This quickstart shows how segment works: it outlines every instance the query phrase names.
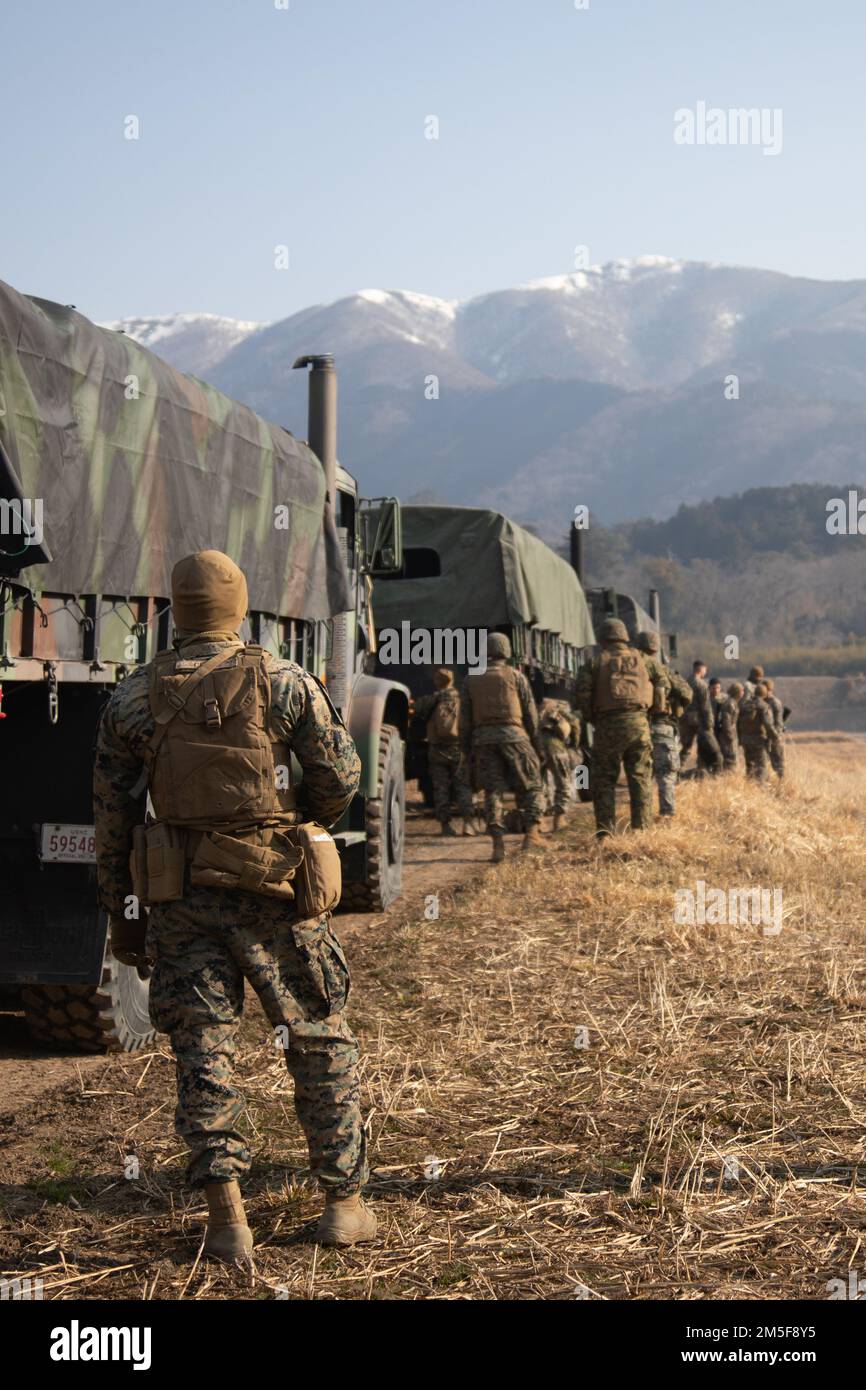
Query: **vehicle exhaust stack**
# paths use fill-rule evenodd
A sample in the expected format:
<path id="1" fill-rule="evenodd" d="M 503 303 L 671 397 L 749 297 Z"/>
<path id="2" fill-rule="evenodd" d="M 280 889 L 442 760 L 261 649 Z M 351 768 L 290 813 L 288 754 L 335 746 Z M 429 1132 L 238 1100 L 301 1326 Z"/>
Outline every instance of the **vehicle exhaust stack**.
<path id="1" fill-rule="evenodd" d="M 584 581 L 585 571 L 584 531 L 573 521 L 570 530 L 570 563 L 579 581 L 581 588 L 585 587 Z"/>
<path id="2" fill-rule="evenodd" d="M 660 632 L 660 606 L 658 590 L 653 588 L 649 592 L 649 613 L 655 626 L 656 630 Z"/>
<path id="3" fill-rule="evenodd" d="M 337 433 L 337 380 L 333 354 L 318 354 L 299 357 L 293 364 L 294 369 L 309 367 L 308 408 L 308 444 L 319 459 L 324 471 L 326 480 L 327 504 L 334 512 L 336 495 Z"/>

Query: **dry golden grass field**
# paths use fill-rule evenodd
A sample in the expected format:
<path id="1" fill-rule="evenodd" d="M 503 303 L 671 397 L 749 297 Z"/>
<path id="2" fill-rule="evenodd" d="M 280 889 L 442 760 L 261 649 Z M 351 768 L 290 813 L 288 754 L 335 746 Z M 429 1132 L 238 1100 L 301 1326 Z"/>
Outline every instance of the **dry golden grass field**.
<path id="1" fill-rule="evenodd" d="M 536 859 L 517 855 L 455 890 L 443 875 L 438 921 L 406 909 L 351 935 L 348 951 L 355 975 L 350 1018 L 363 1043 L 363 1082 L 374 1168 L 370 1192 L 380 1219 L 381 1242 L 345 1253 L 320 1249 L 309 1239 L 319 1200 L 304 1174 L 304 1145 L 292 1111 L 288 1079 L 256 1008 L 248 1007 L 239 1059 L 256 1159 L 246 1193 L 258 1244 L 253 1270 L 231 1271 L 198 1260 L 204 1203 L 183 1188 L 184 1154 L 172 1131 L 173 1069 L 166 1046 L 142 1056 L 112 1058 L 3 1123 L 2 1270 L 43 1278 L 46 1298 L 299 1299 L 827 1299 L 829 1281 L 866 1272 L 866 941 L 866 741 L 822 734 L 789 743 L 789 778 L 781 789 L 748 786 L 738 777 L 681 785 L 678 820 L 596 846 L 585 807 Z M 675 893 L 702 880 L 711 888 L 781 889 L 783 924 L 777 935 L 750 924 L 691 925 L 674 921 Z M 124 1157 L 140 1159 L 139 1180 L 124 1180 Z"/>

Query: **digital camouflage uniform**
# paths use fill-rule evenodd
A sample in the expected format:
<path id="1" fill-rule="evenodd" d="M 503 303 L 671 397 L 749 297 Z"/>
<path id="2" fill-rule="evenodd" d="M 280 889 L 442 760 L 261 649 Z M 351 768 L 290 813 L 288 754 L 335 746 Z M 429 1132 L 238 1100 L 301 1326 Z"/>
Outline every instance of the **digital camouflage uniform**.
<path id="1" fill-rule="evenodd" d="M 740 709 L 740 699 L 730 694 L 719 700 L 718 717 L 718 741 L 723 760 L 725 772 L 736 770 L 738 763 L 739 744 L 737 725 Z"/>
<path id="2" fill-rule="evenodd" d="M 597 688 L 601 657 L 596 657 L 580 669 L 577 679 L 575 702 L 580 715 L 593 725 L 592 767 L 590 776 L 597 836 L 614 834 L 616 820 L 615 791 L 622 765 L 625 770 L 629 793 L 631 826 L 634 830 L 648 827 L 652 819 L 652 747 L 648 717 L 649 704 L 605 711 L 596 709 Z M 643 661 L 649 682 L 654 690 L 665 693 L 670 688 L 664 668 L 653 658 L 628 645 L 626 628 L 619 620 L 606 620 L 600 634 L 604 649 L 619 654 L 634 653 Z M 622 639 L 606 638 L 604 632 L 621 630 Z"/>
<path id="3" fill-rule="evenodd" d="M 680 722 L 681 751 L 684 760 L 697 740 L 696 756 L 697 760 L 696 777 L 703 777 L 708 772 L 715 773 L 721 769 L 722 757 L 715 733 L 715 723 L 708 683 L 702 677 L 692 674 L 687 681 L 692 693 L 692 699 Z"/>
<path id="4" fill-rule="evenodd" d="M 671 704 L 676 701 L 683 705 L 690 701 L 692 692 L 685 679 L 675 672 L 667 670 L 666 674 L 670 685 L 666 710 L 660 713 L 650 712 L 650 727 L 652 743 L 652 759 L 654 780 L 657 785 L 660 816 L 673 816 L 675 812 L 675 793 L 680 767 L 680 747 L 677 715 L 671 710 Z"/>
<path id="5" fill-rule="evenodd" d="M 764 697 L 766 693 L 764 686 L 758 684 L 752 697 L 744 699 L 738 718 L 738 737 L 744 753 L 747 776 L 766 782 L 769 775 L 769 750 L 777 738 L 773 714 Z"/>
<path id="6" fill-rule="evenodd" d="M 784 708 L 782 702 L 775 694 L 771 686 L 766 697 L 766 701 L 772 712 L 776 735 L 776 739 L 768 745 L 768 754 L 771 766 L 781 781 L 785 773 L 785 750 L 784 743 L 785 723 Z"/>
<path id="7" fill-rule="evenodd" d="M 553 718 L 548 716 L 548 710 L 542 708 L 539 729 L 542 751 L 541 758 L 542 774 L 550 774 L 554 786 L 553 809 L 555 815 L 564 815 L 573 799 L 575 752 L 579 751 L 581 734 L 581 721 L 568 707 L 566 703 L 559 701 L 550 701 L 549 710 L 555 706 L 556 711 L 569 725 L 568 737 L 563 737 Z"/>
<path id="8" fill-rule="evenodd" d="M 345 957 L 325 915 L 319 920 L 299 920 L 288 902 L 243 891 L 191 886 L 187 864 L 183 899 L 152 906 L 149 918 L 146 954 L 156 961 L 150 985 L 150 1013 L 156 1029 L 168 1033 L 175 1056 L 178 1098 L 175 1127 L 190 1149 L 188 1179 L 193 1186 L 244 1176 L 251 1154 L 241 1128 L 245 1103 L 233 1080 L 233 1066 L 246 978 L 252 985 L 272 1026 L 285 1030 L 279 1037 L 294 1084 L 295 1107 L 308 1143 L 311 1169 L 328 1193 L 340 1196 L 356 1193 L 366 1178 L 365 1140 L 357 1079 L 358 1046 L 343 1016 L 350 983 Z M 129 865 L 131 831 L 143 818 L 142 797 L 133 798 L 133 789 L 141 787 L 145 750 L 155 727 L 149 701 L 149 667 L 142 667 L 122 682 L 105 708 L 98 735 L 94 781 L 96 851 L 101 901 L 110 915 L 121 917 L 132 890 Z M 359 782 L 360 763 L 352 740 L 314 678 L 292 662 L 267 658 L 272 690 L 270 717 L 274 731 L 291 749 L 304 771 L 300 797 L 305 815 L 327 826 L 335 822 L 352 799 Z M 178 643 L 184 658 L 203 658 L 240 644 L 230 633 L 203 633 Z"/>
<path id="9" fill-rule="evenodd" d="M 415 700 L 415 713 L 428 723 L 427 764 L 432 785 L 435 817 L 444 825 L 450 821 L 452 804 L 456 803 L 461 817 L 471 823 L 474 816 L 474 802 L 466 762 L 458 736 L 451 740 L 431 739 L 429 720 L 440 703 L 455 705 L 459 723 L 460 695 L 453 685 Z"/>
<path id="10" fill-rule="evenodd" d="M 477 724 L 474 720 L 470 688 L 473 682 L 485 681 L 485 674 L 466 676 L 461 692 L 460 729 L 462 746 L 467 757 L 471 757 L 475 783 L 485 794 L 485 813 L 488 831 L 496 837 L 504 833 L 503 798 L 509 790 L 514 791 L 525 829 L 533 830 L 543 818 L 543 807 L 538 740 L 538 713 L 529 683 L 523 673 L 507 666 L 506 658 L 488 658 L 488 672 L 506 667 L 511 673 L 521 712 L 521 723 Z M 489 641 L 500 634 L 491 634 Z"/>

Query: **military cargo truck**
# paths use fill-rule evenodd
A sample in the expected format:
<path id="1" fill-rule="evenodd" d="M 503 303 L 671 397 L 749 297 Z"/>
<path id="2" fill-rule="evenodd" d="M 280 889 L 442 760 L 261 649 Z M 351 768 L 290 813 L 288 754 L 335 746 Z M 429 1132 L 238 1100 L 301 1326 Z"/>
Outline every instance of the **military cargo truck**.
<path id="1" fill-rule="evenodd" d="M 373 604 L 378 637 L 409 622 L 413 631 L 452 633 L 483 630 L 505 632 L 511 640 L 515 664 L 526 674 L 538 704 L 546 697 L 569 699 L 573 692 L 578 668 L 595 641 L 589 607 L 573 568 L 537 537 L 496 511 L 478 508 L 406 504 L 402 509 L 402 565 L 376 577 Z M 416 697 L 432 689 L 431 666 L 411 663 L 379 666 L 380 671 L 405 683 Z M 421 730 L 413 729 L 408 749 L 407 774 L 424 782 L 427 764 Z M 455 666 L 458 681 L 467 671 L 466 663 L 450 660 L 444 647 L 444 664 Z"/>
<path id="2" fill-rule="evenodd" d="M 181 374 L 122 334 L 97 327 L 68 307 L 24 296 L 0 283 L 0 765 L 0 992 L 22 1006 L 36 1038 L 88 1048 L 136 1049 L 150 1038 L 146 973 L 120 964 L 106 953 L 107 920 L 97 908 L 91 794 L 92 752 L 100 710 L 118 682 L 171 643 L 170 572 L 177 558 L 199 548 L 217 548 L 231 554 L 247 575 L 251 611 L 242 635 L 322 677 L 356 741 L 363 767 L 360 792 L 335 831 L 344 861 L 344 901 L 363 910 L 385 907 L 400 893 L 404 816 L 403 753 L 410 694 L 403 684 L 375 674 L 369 597 L 372 575 L 401 565 L 399 505 L 391 498 L 366 506 L 336 456 L 336 378 L 332 358 L 301 358 L 295 365 L 309 369 L 309 444 L 196 379 Z"/>

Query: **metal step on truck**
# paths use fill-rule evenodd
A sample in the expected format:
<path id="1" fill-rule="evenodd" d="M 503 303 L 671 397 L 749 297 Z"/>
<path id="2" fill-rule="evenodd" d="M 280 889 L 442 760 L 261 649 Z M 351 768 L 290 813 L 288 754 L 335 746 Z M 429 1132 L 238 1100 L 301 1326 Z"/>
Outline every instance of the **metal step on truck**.
<path id="1" fill-rule="evenodd" d="M 173 641 L 169 575 L 176 559 L 197 549 L 214 548 L 230 553 L 246 574 L 251 606 L 242 636 L 302 665 L 322 679 L 356 742 L 362 763 L 361 789 L 334 832 L 344 861 L 343 904 L 355 910 L 384 909 L 400 895 L 404 824 L 404 743 L 408 729 L 409 691 L 399 682 L 375 674 L 375 640 L 370 609 L 371 576 L 402 566 L 400 508 L 395 498 L 363 503 L 354 479 L 336 460 L 336 370 L 327 354 L 301 359 L 294 366 L 309 369 L 308 444 L 193 377 L 184 376 L 123 334 L 98 327 L 70 308 L 19 294 L 0 282 L 0 979 L 0 1008 L 23 1009 L 35 1039 L 87 1050 L 136 1050 L 152 1038 L 146 973 L 118 963 L 106 952 L 107 920 L 97 907 L 91 791 L 93 747 L 100 711 L 118 682 Z"/>

